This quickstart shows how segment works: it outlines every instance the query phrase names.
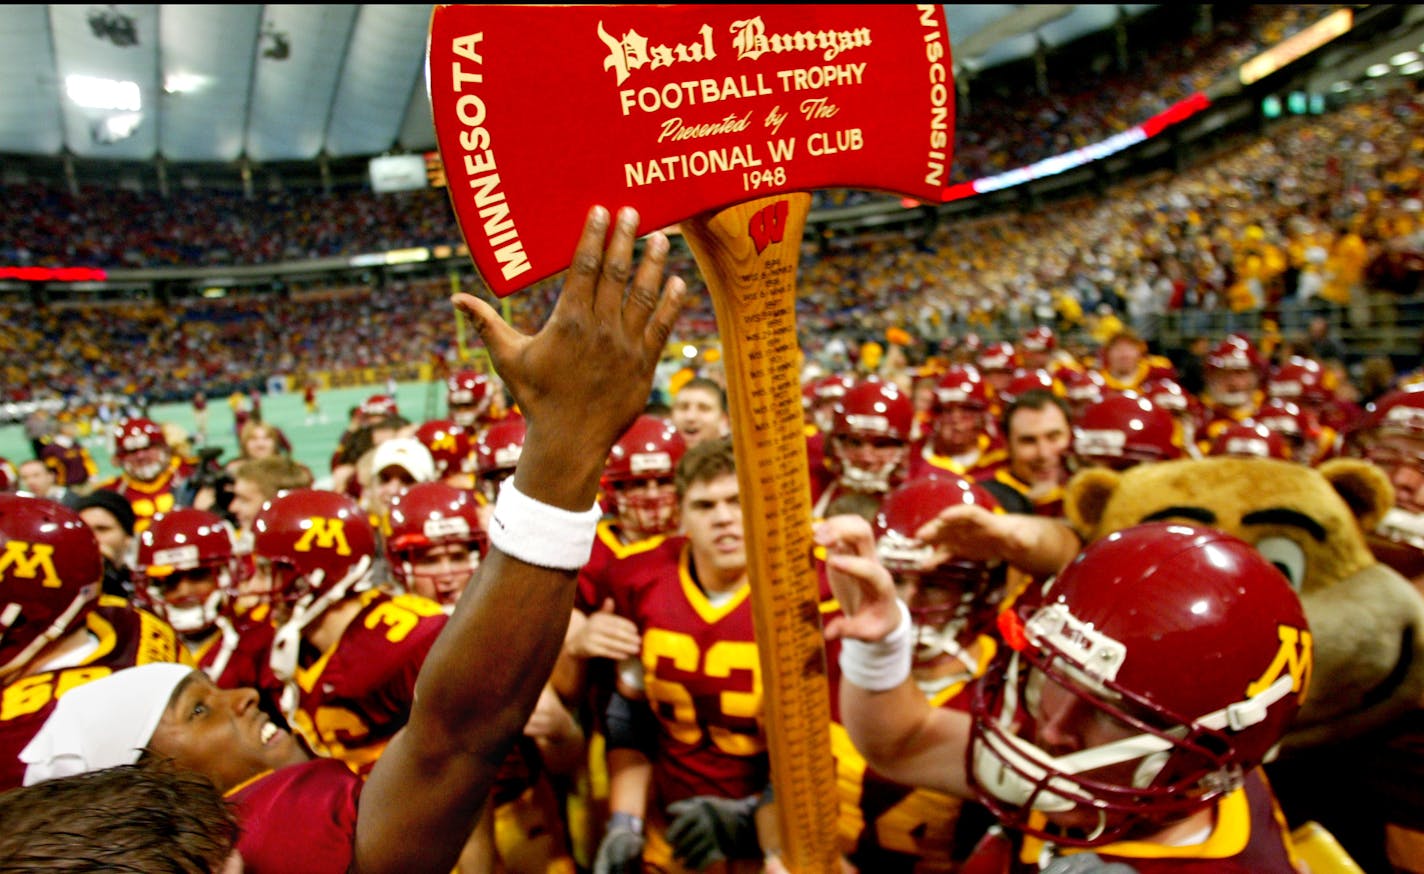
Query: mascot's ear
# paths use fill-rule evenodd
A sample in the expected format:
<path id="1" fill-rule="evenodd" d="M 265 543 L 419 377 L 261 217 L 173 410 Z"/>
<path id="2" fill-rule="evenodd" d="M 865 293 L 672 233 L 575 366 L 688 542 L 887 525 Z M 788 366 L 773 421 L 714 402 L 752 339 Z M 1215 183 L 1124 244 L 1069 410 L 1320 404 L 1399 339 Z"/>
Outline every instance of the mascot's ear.
<path id="1" fill-rule="evenodd" d="M 1395 498 L 1393 486 L 1384 472 L 1372 463 L 1360 459 L 1340 458 L 1323 462 L 1317 469 L 1343 499 L 1357 518 L 1363 530 L 1367 532 L 1375 529 L 1383 516 L 1393 505 Z"/>
<path id="2" fill-rule="evenodd" d="M 1121 478 L 1118 473 L 1106 468 L 1089 468 L 1074 475 L 1065 487 L 1064 500 L 1064 512 L 1069 522 L 1086 541 L 1096 537 L 1108 503 L 1120 484 Z"/>

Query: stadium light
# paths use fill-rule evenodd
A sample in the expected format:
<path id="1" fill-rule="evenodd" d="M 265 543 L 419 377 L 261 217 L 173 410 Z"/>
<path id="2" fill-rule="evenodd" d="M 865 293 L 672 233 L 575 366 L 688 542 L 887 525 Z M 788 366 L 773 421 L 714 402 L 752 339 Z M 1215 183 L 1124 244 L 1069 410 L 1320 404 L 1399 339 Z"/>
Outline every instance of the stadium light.
<path id="1" fill-rule="evenodd" d="M 81 107 L 93 109 L 137 112 L 141 110 L 141 93 L 137 82 L 71 74 L 66 77 L 66 92 L 69 98 Z"/>
<path id="2" fill-rule="evenodd" d="M 1400 75 L 1412 76 L 1424 71 L 1424 60 L 1417 60 L 1401 67 L 1398 71 Z"/>
<path id="3" fill-rule="evenodd" d="M 1330 89 L 1332 92 L 1341 93 L 1351 90 L 1354 86 L 1351 82 L 1344 80 L 1339 80 L 1332 85 Z"/>
<path id="4" fill-rule="evenodd" d="M 1420 59 L 1419 53 L 1412 51 L 1405 51 L 1396 54 L 1390 58 L 1390 65 L 1402 67 L 1408 65 Z"/>
<path id="5" fill-rule="evenodd" d="M 1378 63 L 1368 67 L 1365 71 L 1366 75 L 1372 78 L 1376 78 L 1387 74 L 1391 71 L 1389 65 L 1382 63 Z"/>
<path id="6" fill-rule="evenodd" d="M 210 81 L 209 77 L 188 73 L 173 73 L 166 76 L 164 82 L 164 92 L 173 94 L 191 93 L 203 87 Z"/>

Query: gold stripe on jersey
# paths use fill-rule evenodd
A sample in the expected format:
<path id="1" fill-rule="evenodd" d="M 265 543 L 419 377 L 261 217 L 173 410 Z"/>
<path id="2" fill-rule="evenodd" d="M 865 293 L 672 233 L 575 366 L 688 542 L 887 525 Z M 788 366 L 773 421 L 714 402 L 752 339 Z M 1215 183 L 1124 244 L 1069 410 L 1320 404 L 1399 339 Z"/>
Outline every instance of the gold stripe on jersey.
<path id="1" fill-rule="evenodd" d="M 1091 852 L 1123 858 L 1170 858 L 1221 859 L 1236 856 L 1245 850 L 1251 834 L 1251 824 L 1246 790 L 1243 785 L 1216 802 L 1214 824 L 1211 833 L 1205 841 L 1199 844 L 1175 846 L 1139 841 L 1126 841 L 1089 848 L 1055 847 L 1055 855 L 1067 856 L 1080 852 Z M 1026 863 L 1036 863 L 1044 843 L 1039 839 L 1025 834 L 1020 859 Z M 1036 812 L 1030 821 L 1031 826 L 1041 828 L 1047 821 Z"/>
<path id="2" fill-rule="evenodd" d="M 733 612 L 749 597 L 751 588 L 746 580 L 739 584 L 740 588 L 724 602 L 715 607 L 700 586 L 692 579 L 690 545 L 684 545 L 678 566 L 679 581 L 689 604 L 703 621 L 709 625 L 714 625 Z"/>
<path id="3" fill-rule="evenodd" d="M 660 534 L 625 544 L 619 536 L 615 528 L 616 520 L 610 519 L 604 519 L 599 522 L 596 529 L 598 538 L 613 554 L 618 559 L 623 559 L 655 549 L 666 539 L 665 535 Z"/>

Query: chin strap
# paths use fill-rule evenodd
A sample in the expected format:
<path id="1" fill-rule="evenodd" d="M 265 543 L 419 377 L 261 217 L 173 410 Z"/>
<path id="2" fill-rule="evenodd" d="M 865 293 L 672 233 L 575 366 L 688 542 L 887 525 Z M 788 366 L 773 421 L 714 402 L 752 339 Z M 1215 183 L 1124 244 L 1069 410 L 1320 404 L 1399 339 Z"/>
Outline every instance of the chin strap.
<path id="1" fill-rule="evenodd" d="M 1143 758 L 1133 777 L 1134 788 L 1144 788 L 1153 782 L 1167 762 L 1175 744 L 1172 736 L 1184 736 L 1188 729 L 1185 725 L 1169 731 L 1167 737 L 1144 733 L 1061 756 L 1053 756 L 1013 733 L 1011 723 L 1015 708 L 1006 703 L 997 731 L 987 732 L 973 754 L 975 776 L 987 791 L 1003 801 L 1020 806 L 1033 799 L 1032 808 L 1048 813 L 1068 811 L 1093 801 L 1079 785 L 1055 775 L 1073 775 Z M 1194 723 L 1195 727 L 1236 732 L 1260 723 L 1268 716 L 1270 707 L 1291 693 L 1295 681 L 1287 673 L 1256 695 L 1200 717 Z M 1010 666 L 1010 676 L 1016 676 L 1017 655 Z"/>
<path id="2" fill-rule="evenodd" d="M 281 697 L 281 709 L 290 720 L 297 711 L 300 699 L 300 690 L 295 679 L 303 630 L 335 603 L 343 599 L 355 585 L 369 575 L 373 562 L 371 556 L 363 556 L 341 581 L 318 597 L 310 590 L 295 603 L 290 619 L 276 629 L 269 659 L 269 665 L 277 678 L 284 686 Z M 312 589 L 320 585 L 322 571 L 318 571 L 310 585 Z"/>
<path id="3" fill-rule="evenodd" d="M 0 667 L 0 673 L 27 666 L 49 643 L 64 635 L 80 612 L 92 601 L 98 598 L 99 583 L 92 583 L 82 588 L 64 611 L 60 613 L 48 627 L 7 663 Z M 22 607 L 18 602 L 11 602 L 0 613 L 0 640 L 21 617 Z"/>

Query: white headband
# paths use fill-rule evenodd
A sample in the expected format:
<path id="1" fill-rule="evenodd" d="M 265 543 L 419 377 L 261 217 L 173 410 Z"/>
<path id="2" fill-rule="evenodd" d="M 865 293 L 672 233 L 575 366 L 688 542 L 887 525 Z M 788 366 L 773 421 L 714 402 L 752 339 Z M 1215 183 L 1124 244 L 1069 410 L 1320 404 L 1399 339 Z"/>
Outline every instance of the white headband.
<path id="1" fill-rule="evenodd" d="M 155 663 L 126 669 L 67 691 L 38 733 L 18 756 L 27 765 L 23 783 L 27 786 L 47 780 L 136 762 L 156 729 L 178 684 L 194 673 L 191 667 L 170 663 Z"/>

